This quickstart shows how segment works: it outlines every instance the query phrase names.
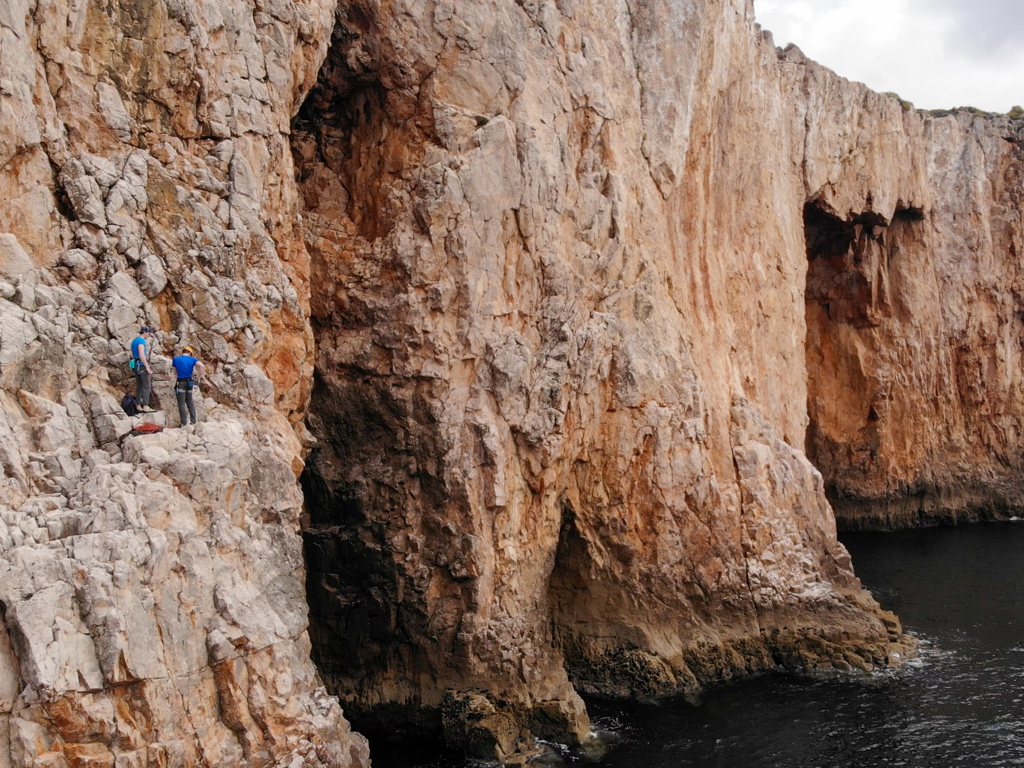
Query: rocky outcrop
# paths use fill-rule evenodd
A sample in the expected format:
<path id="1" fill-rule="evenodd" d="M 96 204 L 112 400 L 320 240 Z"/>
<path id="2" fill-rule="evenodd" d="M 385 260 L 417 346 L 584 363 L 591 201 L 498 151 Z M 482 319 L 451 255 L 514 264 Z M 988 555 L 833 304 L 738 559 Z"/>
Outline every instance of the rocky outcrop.
<path id="1" fill-rule="evenodd" d="M 331 28 L 333 7 L 311 3 L 113 3 L 4 0 L 0 7 L 0 479 L 0 766 L 366 766 L 366 741 L 352 734 L 336 700 L 325 693 L 310 657 L 299 523 L 302 420 L 310 384 L 312 337 L 308 322 L 308 257 L 297 232 L 288 135 L 293 108 L 315 80 Z M 142 419 L 126 417 L 118 403 L 129 382 L 126 345 L 145 321 L 157 327 L 156 393 L 164 407 L 175 405 L 167 356 L 179 341 L 195 345 L 213 372 L 199 400 L 201 425 L 145 436 L 128 434 Z"/>
<path id="2" fill-rule="evenodd" d="M 0 765 L 367 765 L 366 743 L 344 721 L 335 693 L 351 712 L 442 729 L 449 743 L 495 760 L 532 747 L 535 738 L 584 742 L 589 726 L 579 691 L 648 698 L 770 668 L 867 668 L 891 663 L 907 650 L 897 621 L 862 591 L 837 536 L 825 489 L 892 523 L 1011 503 L 1017 480 L 1015 255 L 1020 252 L 1020 125 L 1003 118 L 922 115 L 772 45 L 743 0 L 658 2 L 193 0 L 157 3 L 0 0 Z M 200 398 L 200 425 L 141 435 L 117 403 L 130 384 L 125 347 L 143 321 L 157 327 L 157 397 L 171 406 L 169 351 L 183 341 L 197 346 L 212 372 Z"/>

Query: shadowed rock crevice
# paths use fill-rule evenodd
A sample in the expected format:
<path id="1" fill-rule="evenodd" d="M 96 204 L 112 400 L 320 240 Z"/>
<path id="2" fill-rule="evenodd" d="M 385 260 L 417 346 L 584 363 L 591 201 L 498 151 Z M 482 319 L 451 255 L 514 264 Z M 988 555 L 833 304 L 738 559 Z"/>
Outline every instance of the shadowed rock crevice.
<path id="1" fill-rule="evenodd" d="M 416 537 L 402 530 L 400 509 L 385 500 L 395 495 L 389 485 L 394 478 L 383 465 L 382 456 L 410 455 L 401 443 L 403 417 L 370 381 L 358 380 L 347 386 L 327 385 L 318 377 L 313 394 L 314 413 L 309 422 L 319 441 L 308 458 L 302 480 L 308 511 L 304 534 L 313 657 L 329 690 L 343 699 L 360 728 L 371 731 L 379 727 L 410 727 L 416 730 L 437 731 L 436 722 L 409 693 L 407 703 L 380 700 L 380 692 L 429 671 L 430 665 L 415 640 L 429 634 L 425 613 L 407 596 L 417 588 L 415 576 L 402 566 L 402 553 L 419 547 Z M 422 484 L 424 496 L 436 499 L 429 480 Z M 373 514 L 367 514 L 364 504 L 367 499 L 376 506 Z M 396 679 L 381 676 L 390 672 Z"/>
<path id="2" fill-rule="evenodd" d="M 891 261 L 905 248 L 906 230 L 924 217 L 918 209 L 900 209 L 890 223 L 876 213 L 862 213 L 845 220 L 827 210 L 818 202 L 808 202 L 804 209 L 805 239 L 809 264 L 805 297 L 808 304 L 816 304 L 819 311 L 808 314 L 817 321 L 819 317 L 831 325 L 842 324 L 860 329 L 878 326 L 893 311 L 889 272 Z"/>
<path id="3" fill-rule="evenodd" d="M 935 244 L 924 209 L 898 205 L 889 221 L 872 212 L 839 217 L 815 200 L 805 206 L 804 217 L 808 267 L 806 292 L 808 395 L 807 454 L 825 477 L 826 491 L 840 526 L 853 529 L 903 527 L 1007 516 L 1020 506 L 1012 500 L 1019 481 L 1009 479 L 1020 460 L 1012 456 L 983 483 L 971 475 L 959 457 L 977 439 L 970 431 L 967 404 L 972 399 L 971 383 L 994 374 L 992 350 L 963 344 L 949 351 L 939 341 L 944 324 L 958 319 L 940 306 L 946 287 L 934 277 Z M 938 436 L 916 426 L 934 423 L 938 417 L 951 425 L 952 431 Z M 934 307 L 925 315 L 920 307 Z"/>
<path id="4" fill-rule="evenodd" d="M 576 688 L 585 694 L 626 698 L 653 699 L 680 686 L 669 665 L 642 651 L 635 638 L 630 639 L 628 625 L 612 618 L 621 613 L 622 592 L 602 578 L 601 568 L 591 555 L 591 546 L 581 533 L 577 515 L 567 503 L 563 508 L 562 525 L 548 590 L 554 634 L 564 656 L 569 676 Z"/>
<path id="5" fill-rule="evenodd" d="M 900 304 L 900 276 L 908 271 L 907 259 L 921 258 L 920 227 L 923 215 L 919 209 L 899 209 L 890 222 L 872 212 L 841 217 L 815 199 L 804 206 L 805 239 L 808 262 L 806 293 L 808 389 L 808 412 L 807 453 L 824 476 L 829 500 L 841 510 L 847 508 L 851 474 L 866 480 L 884 472 L 884 438 L 890 405 L 884 383 L 869 374 L 864 358 L 878 348 L 885 324 L 900 321 L 893 317 Z"/>
<path id="6" fill-rule="evenodd" d="M 628 596 L 600 578 L 600 567 L 592 560 L 587 542 L 580 533 L 573 513 L 567 509 L 563 518 L 563 526 L 549 588 L 554 633 L 565 660 L 567 672 L 577 690 L 586 695 L 652 701 L 669 694 L 694 693 L 699 689 L 698 681 L 686 670 L 675 668 L 651 652 L 641 636 L 643 620 L 623 621 L 623 602 L 628 602 Z"/>

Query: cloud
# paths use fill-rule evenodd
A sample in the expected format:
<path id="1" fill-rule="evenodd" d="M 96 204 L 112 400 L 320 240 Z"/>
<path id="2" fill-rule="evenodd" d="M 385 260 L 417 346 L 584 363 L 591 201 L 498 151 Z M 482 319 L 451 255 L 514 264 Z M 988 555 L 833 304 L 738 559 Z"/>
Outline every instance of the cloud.
<path id="1" fill-rule="evenodd" d="M 777 44 L 796 43 L 808 56 L 850 79 L 863 82 L 876 91 L 898 93 L 919 107 L 931 109 L 970 105 L 991 111 L 1006 112 L 1011 106 L 1024 103 L 1024 48 L 1018 42 L 1024 38 L 1024 2 L 1020 0 L 755 0 L 755 15 L 763 27 L 773 32 Z"/>
<path id="2" fill-rule="evenodd" d="M 937 10 L 951 18 L 953 22 L 948 31 L 947 41 L 951 46 L 978 56 L 989 57 L 1006 55 L 1007 49 L 1018 47 L 1024 39 L 1024 3 L 1019 0 L 914 0 L 913 7 L 917 13 L 926 14 Z"/>

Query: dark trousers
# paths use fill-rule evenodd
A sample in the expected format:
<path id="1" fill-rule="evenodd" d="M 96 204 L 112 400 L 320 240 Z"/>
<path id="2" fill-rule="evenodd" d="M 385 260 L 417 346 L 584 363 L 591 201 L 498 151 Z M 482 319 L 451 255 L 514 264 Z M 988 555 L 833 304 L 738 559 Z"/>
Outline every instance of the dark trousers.
<path id="1" fill-rule="evenodd" d="M 147 407 L 150 405 L 151 389 L 151 373 L 138 362 L 135 369 L 136 387 L 136 394 L 135 398 L 137 406 L 142 407 Z"/>
<path id="2" fill-rule="evenodd" d="M 175 387 L 175 392 L 179 413 L 181 426 L 186 426 L 189 422 L 188 416 L 191 416 L 191 423 L 197 423 L 197 419 L 195 407 L 193 401 L 193 387 L 191 383 L 187 383 L 182 380 L 178 380 Z"/>

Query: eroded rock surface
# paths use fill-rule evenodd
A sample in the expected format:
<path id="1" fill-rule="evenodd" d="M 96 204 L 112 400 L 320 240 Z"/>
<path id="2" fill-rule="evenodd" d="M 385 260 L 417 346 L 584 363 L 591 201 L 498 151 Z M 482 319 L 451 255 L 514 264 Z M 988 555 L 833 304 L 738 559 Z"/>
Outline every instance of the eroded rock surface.
<path id="1" fill-rule="evenodd" d="M 808 204 L 806 216 L 810 265 L 807 286 L 807 339 L 810 424 L 806 450 L 826 477 L 836 514 L 846 526 L 888 528 L 1019 514 L 1024 481 L 1020 446 L 1024 414 L 1021 381 L 1021 358 L 1024 317 L 1021 313 L 1022 193 L 1024 181 L 1024 123 L 1003 118 L 980 118 L 965 112 L 943 118 L 907 111 L 903 115 L 906 137 L 883 154 L 887 165 L 917 170 L 908 180 L 891 184 L 884 206 L 878 195 L 838 202 L 827 192 Z M 864 166 L 864 151 L 850 144 L 840 150 L 850 163 Z"/>
<path id="2" fill-rule="evenodd" d="M 336 699 L 327 694 L 310 659 L 299 521 L 301 511 L 302 419 L 310 385 L 312 338 L 308 321 L 308 256 L 294 227 L 296 211 L 288 135 L 292 112 L 316 78 L 333 22 L 329 3 L 165 2 L 84 2 L 3 0 L 0 4 L 0 618 L 0 766 L 368 766 L 366 743 L 351 732 Z M 118 403 L 133 387 L 127 367 L 127 344 L 144 322 L 156 327 L 155 392 L 172 413 L 145 418 L 177 427 L 169 355 L 179 341 L 196 345 L 213 374 L 198 400 L 202 424 L 149 436 L 128 434 L 143 419 L 126 417 Z"/>
<path id="3" fill-rule="evenodd" d="M 282 0 L 0 0 L 0 765 L 366 766 L 367 750 L 317 676 L 354 711 L 443 728 L 449 743 L 497 760 L 543 739 L 585 740 L 589 723 L 577 689 L 640 698 L 695 690 L 708 682 L 776 667 L 865 668 L 888 664 L 906 651 L 898 623 L 859 588 L 824 492 L 872 501 L 889 522 L 1011 503 L 1019 479 L 1016 256 L 1021 252 L 1021 126 L 1003 118 L 921 115 L 771 44 L 745 1 Z M 157 397 L 173 407 L 167 352 L 191 341 L 212 370 L 196 428 L 138 437 L 120 409 L 128 342 L 143 321 L 157 327 Z M 308 636 L 300 537 L 305 492 L 307 596 L 315 621 Z"/>
<path id="4" fill-rule="evenodd" d="M 325 70 L 294 124 L 294 150 L 313 266 L 312 310 L 318 357 L 310 425 L 320 441 L 308 464 L 305 486 L 312 521 L 307 536 L 314 652 L 329 688 L 359 711 L 446 711 L 450 691 L 484 692 L 495 709 L 578 740 L 587 726 L 573 689 L 645 697 L 692 691 L 711 681 L 779 666 L 841 668 L 888 664 L 900 627 L 862 592 L 835 531 L 822 477 L 802 454 L 808 419 L 806 202 L 828 211 L 877 211 L 888 220 L 924 205 L 928 179 L 908 148 L 925 144 L 924 123 L 906 117 L 900 104 L 775 47 L 753 24 L 751 5 L 742 2 L 628 3 L 472 3 L 343 4 Z"/>

